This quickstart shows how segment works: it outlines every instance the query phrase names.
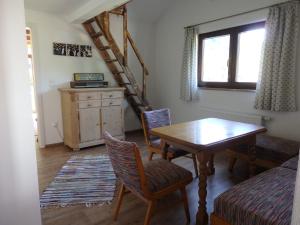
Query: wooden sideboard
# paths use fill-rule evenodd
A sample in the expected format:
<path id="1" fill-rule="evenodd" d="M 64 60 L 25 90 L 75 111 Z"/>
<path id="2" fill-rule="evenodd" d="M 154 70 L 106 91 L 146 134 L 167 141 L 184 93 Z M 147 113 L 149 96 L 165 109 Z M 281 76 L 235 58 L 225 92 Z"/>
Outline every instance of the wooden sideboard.
<path id="1" fill-rule="evenodd" d="M 122 105 L 124 98 L 124 88 L 99 88 L 81 89 L 63 88 L 59 90 L 61 94 L 62 113 L 64 140 L 64 144 L 76 151 L 82 148 L 103 144 L 104 142 L 102 135 L 103 131 L 108 131 L 113 136 L 119 139 L 124 139 L 124 113 Z"/>

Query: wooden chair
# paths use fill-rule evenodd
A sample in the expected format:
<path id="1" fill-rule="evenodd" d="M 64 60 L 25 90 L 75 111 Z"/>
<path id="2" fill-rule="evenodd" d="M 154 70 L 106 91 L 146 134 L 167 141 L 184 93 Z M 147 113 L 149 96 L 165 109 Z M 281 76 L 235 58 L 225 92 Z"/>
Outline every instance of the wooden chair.
<path id="1" fill-rule="evenodd" d="M 167 152 L 163 153 L 161 149 L 161 141 L 159 137 L 154 136 L 150 134 L 151 129 L 159 127 L 167 126 L 171 125 L 170 113 L 170 109 L 159 109 L 161 110 L 146 111 L 142 113 L 142 124 L 146 143 L 149 154 L 149 161 L 151 161 L 153 157 L 154 154 L 159 154 L 163 156 L 165 154 L 168 160 L 170 161 L 176 158 L 183 156 L 190 158 L 193 160 L 194 168 L 196 177 L 198 177 L 198 171 L 197 162 L 195 154 L 192 154 L 192 157 L 188 156 L 189 153 L 181 149 L 171 146 L 169 147 Z"/>
<path id="2" fill-rule="evenodd" d="M 162 159 L 150 161 L 144 166 L 142 162 L 139 150 L 135 143 L 120 141 L 112 137 L 109 133 L 105 132 L 104 137 L 106 145 L 112 164 L 114 170 L 121 183 L 121 187 L 119 193 L 117 203 L 114 214 L 114 219 L 116 221 L 125 192 L 128 191 L 134 194 L 148 204 L 148 208 L 144 222 L 144 225 L 148 225 L 155 206 L 158 200 L 174 191 L 180 190 L 182 195 L 182 200 L 183 202 L 187 220 L 189 223 L 190 219 L 188 201 L 185 187 L 192 181 L 192 173 L 174 164 Z"/>

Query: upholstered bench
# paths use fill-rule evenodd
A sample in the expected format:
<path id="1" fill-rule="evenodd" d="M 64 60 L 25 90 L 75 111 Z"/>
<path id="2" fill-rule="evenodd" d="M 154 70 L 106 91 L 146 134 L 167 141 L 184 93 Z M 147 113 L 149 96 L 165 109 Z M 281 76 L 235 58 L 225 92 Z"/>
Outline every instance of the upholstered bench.
<path id="1" fill-rule="evenodd" d="M 280 166 L 270 170 L 239 184 L 217 197 L 214 202 L 214 212 L 211 216 L 211 224 L 214 225 L 290 225 L 292 212 L 294 191 L 298 161 L 298 157 L 294 157 Z"/>
<path id="2" fill-rule="evenodd" d="M 259 134 L 261 135 L 257 135 L 256 142 L 256 157 L 255 164 L 262 167 L 267 168 L 273 168 L 279 166 L 284 162 L 297 155 L 299 151 L 300 146 L 300 142 L 290 140 L 272 136 L 264 134 Z M 234 166 L 237 159 L 249 160 L 247 152 L 247 146 L 239 146 L 238 148 L 229 150 L 228 151 L 230 158 L 229 171 L 233 171 Z"/>

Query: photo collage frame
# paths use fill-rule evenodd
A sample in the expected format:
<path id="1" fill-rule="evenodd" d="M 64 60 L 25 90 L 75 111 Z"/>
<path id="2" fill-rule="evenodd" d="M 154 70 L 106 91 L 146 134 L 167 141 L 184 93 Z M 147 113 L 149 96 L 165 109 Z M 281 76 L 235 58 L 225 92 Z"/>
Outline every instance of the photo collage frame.
<path id="1" fill-rule="evenodd" d="M 72 44 L 60 43 L 54 42 L 53 45 L 53 54 L 55 55 L 64 56 L 83 57 L 88 57 L 88 58 L 92 57 L 92 46 L 88 45 L 82 45 Z"/>

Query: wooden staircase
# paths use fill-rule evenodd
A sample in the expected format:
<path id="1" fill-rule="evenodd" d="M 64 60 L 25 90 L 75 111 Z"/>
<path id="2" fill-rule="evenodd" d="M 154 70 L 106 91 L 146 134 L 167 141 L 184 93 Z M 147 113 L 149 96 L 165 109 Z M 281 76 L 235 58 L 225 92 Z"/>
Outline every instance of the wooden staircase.
<path id="1" fill-rule="evenodd" d="M 93 41 L 103 59 L 113 75 L 119 86 L 126 88 L 125 94 L 128 101 L 132 107 L 136 115 L 141 119 L 141 112 L 151 110 L 151 108 L 146 98 L 146 78 L 149 74 L 148 70 L 127 28 L 127 13 L 126 4 L 113 10 L 104 12 L 99 15 L 92 18 L 83 23 L 85 29 Z M 123 41 L 124 49 L 122 53 L 111 33 L 110 28 L 110 14 L 118 15 L 123 17 Z M 129 42 L 138 60 L 142 67 L 142 71 L 143 81 L 142 88 L 139 86 L 135 78 L 128 65 L 128 42 Z"/>

